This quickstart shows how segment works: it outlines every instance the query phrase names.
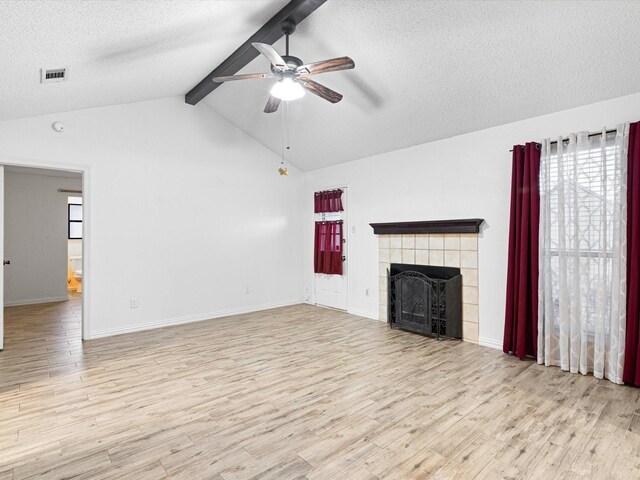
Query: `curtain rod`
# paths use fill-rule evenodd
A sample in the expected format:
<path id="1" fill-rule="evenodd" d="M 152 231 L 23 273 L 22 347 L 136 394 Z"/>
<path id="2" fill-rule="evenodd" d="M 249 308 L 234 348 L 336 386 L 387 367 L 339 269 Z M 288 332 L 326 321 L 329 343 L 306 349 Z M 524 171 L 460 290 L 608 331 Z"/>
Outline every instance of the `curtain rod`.
<path id="1" fill-rule="evenodd" d="M 337 191 L 343 192 L 342 188 L 338 188 L 334 189 L 318 191 L 314 192 L 315 195 L 318 195 L 323 193 L 334 192 L 339 192 Z"/>
<path id="2" fill-rule="evenodd" d="M 60 193 L 71 193 L 82 194 L 82 190 L 76 190 L 59 188 L 56 190 Z"/>
<path id="3" fill-rule="evenodd" d="M 602 132 L 595 132 L 593 133 L 589 133 L 588 135 L 589 139 L 591 137 L 602 135 Z M 617 132 L 617 129 L 613 129 L 609 130 L 606 130 L 606 134 L 614 133 Z M 562 141 L 563 143 L 569 141 L 569 138 L 563 138 Z M 557 141 L 553 141 L 549 143 L 552 144 L 556 144 L 559 142 Z M 540 148 L 540 144 L 538 144 L 538 148 Z M 509 152 L 513 152 L 512 148 Z"/>

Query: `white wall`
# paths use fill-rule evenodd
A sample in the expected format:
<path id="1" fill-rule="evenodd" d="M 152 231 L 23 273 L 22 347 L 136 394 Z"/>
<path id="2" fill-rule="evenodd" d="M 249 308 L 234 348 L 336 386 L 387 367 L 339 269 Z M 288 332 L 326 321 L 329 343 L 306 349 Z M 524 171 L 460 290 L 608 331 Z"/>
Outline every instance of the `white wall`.
<path id="1" fill-rule="evenodd" d="M 86 247 L 90 248 L 89 265 L 83 267 L 83 282 L 91 323 L 87 338 L 173 323 L 188 321 L 302 301 L 301 227 L 300 204 L 303 182 L 300 172 L 291 167 L 289 178 L 277 175 L 279 158 L 202 104 L 195 107 L 185 104 L 181 97 L 0 122 L 0 163 L 88 168 L 84 189 Z M 53 121 L 63 121 L 67 130 L 60 135 L 50 128 Z M 130 308 L 131 297 L 138 298 L 139 308 Z"/>
<path id="2" fill-rule="evenodd" d="M 640 98 L 638 94 L 355 161 L 303 174 L 292 167 L 290 177 L 277 176 L 278 157 L 204 106 L 192 107 L 175 98 L 0 122 L 0 163 L 88 168 L 85 203 L 89 215 L 91 254 L 89 279 L 82 279 L 90 291 L 91 330 L 84 335 L 90 337 L 302 301 L 305 288 L 313 294 L 312 251 L 313 220 L 312 193 L 318 189 L 349 186 L 349 310 L 354 313 L 377 318 L 377 245 L 369 222 L 479 217 L 487 219 L 479 243 L 480 343 L 500 346 L 503 330 L 511 154 L 511 145 L 581 130 L 593 130 L 640 118 Z M 64 121 L 68 131 L 59 135 L 50 128 L 52 121 Z M 139 309 L 130 309 L 131 297 L 139 298 Z"/>
<path id="3" fill-rule="evenodd" d="M 313 292 L 312 250 L 313 240 L 313 191 L 329 187 L 349 186 L 349 202 L 348 252 L 349 258 L 349 311 L 374 318 L 378 317 L 378 272 L 377 243 L 369 222 L 412 221 L 457 218 L 484 218 L 486 222 L 479 238 L 479 343 L 500 348 L 502 344 L 506 282 L 511 166 L 511 150 L 512 145 L 583 130 L 598 131 L 604 126 L 614 127 L 619 123 L 640 120 L 640 94 L 629 96 L 430 143 L 367 158 L 307 173 L 305 179 L 304 209 L 304 257 L 305 279 L 303 288 Z M 365 296 L 365 289 L 370 289 L 370 297 Z M 351 233 L 354 226 L 357 233 Z"/>
<path id="4" fill-rule="evenodd" d="M 67 299 L 67 195 L 56 192 L 58 188 L 80 189 L 82 184 L 81 179 L 75 179 L 20 173 L 5 172 L 5 257 L 11 261 L 10 265 L 4 267 L 4 277 L 5 305 L 14 305 L 63 300 Z"/>
<path id="5" fill-rule="evenodd" d="M 78 239 L 70 239 L 72 240 L 68 240 L 68 258 L 70 258 L 74 256 L 82 256 L 82 240 Z"/>

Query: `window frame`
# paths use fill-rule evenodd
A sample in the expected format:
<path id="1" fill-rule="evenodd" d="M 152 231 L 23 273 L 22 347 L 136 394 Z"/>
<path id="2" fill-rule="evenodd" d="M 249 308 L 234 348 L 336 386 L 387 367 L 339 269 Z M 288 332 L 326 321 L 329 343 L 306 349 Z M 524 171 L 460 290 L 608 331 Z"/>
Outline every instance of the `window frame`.
<path id="1" fill-rule="evenodd" d="M 72 203 L 68 203 L 68 218 L 67 216 L 68 222 L 68 240 L 81 240 L 83 239 L 82 235 L 79 237 L 72 237 L 71 234 L 71 224 L 74 223 L 78 223 L 82 224 L 84 220 L 71 220 L 71 207 L 73 206 L 77 206 L 81 207 L 82 210 L 82 204 Z"/>

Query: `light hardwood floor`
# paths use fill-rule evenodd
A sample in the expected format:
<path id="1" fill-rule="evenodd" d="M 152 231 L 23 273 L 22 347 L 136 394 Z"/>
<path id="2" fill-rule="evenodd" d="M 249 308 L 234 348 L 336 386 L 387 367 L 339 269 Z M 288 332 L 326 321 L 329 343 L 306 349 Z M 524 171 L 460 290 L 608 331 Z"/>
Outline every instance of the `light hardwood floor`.
<path id="1" fill-rule="evenodd" d="M 640 478 L 640 417 L 639 390 L 518 360 L 491 349 L 461 342 L 439 342 L 420 336 L 388 329 L 384 323 L 304 305 L 85 342 L 80 341 L 80 305 L 76 299 L 64 303 L 6 309 L 6 350 L 0 353 L 0 480 L 32 478 L 127 479 L 179 478 L 228 480 L 258 478 L 263 479 L 561 479 Z"/>

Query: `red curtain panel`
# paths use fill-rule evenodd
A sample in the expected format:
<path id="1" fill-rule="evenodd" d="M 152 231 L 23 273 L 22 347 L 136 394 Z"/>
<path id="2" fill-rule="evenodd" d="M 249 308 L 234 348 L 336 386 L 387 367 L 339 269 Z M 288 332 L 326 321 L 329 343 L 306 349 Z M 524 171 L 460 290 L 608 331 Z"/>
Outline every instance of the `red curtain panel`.
<path id="1" fill-rule="evenodd" d="M 640 122 L 630 124 L 628 154 L 627 201 L 627 316 L 625 350 L 625 360 L 623 374 L 623 381 L 640 387 Z"/>
<path id="2" fill-rule="evenodd" d="M 326 222 L 315 222 L 314 272 L 318 273 L 342 275 L 342 249 L 343 227 L 342 221 L 328 221 Z"/>
<path id="3" fill-rule="evenodd" d="M 314 197 L 314 212 L 317 213 L 334 212 L 343 211 L 342 198 L 342 190 L 336 190 L 315 192 Z"/>
<path id="4" fill-rule="evenodd" d="M 538 286 L 538 243 L 540 202 L 539 191 L 540 150 L 537 143 L 527 143 L 524 147 L 520 145 L 513 146 L 512 169 L 511 205 L 508 261 L 506 306 L 503 351 L 507 353 L 513 353 L 516 357 L 537 356 Z"/>

